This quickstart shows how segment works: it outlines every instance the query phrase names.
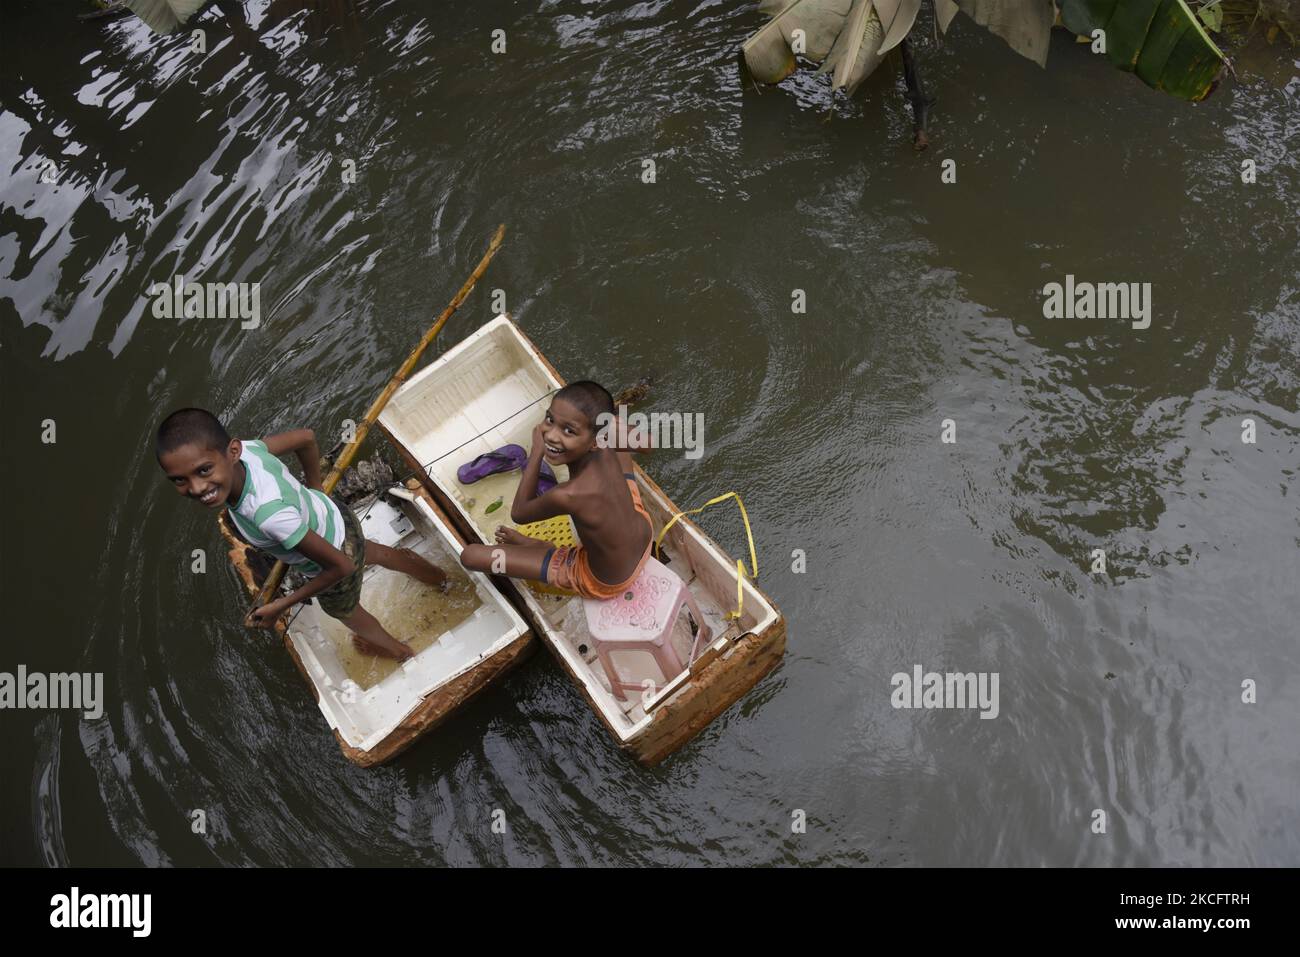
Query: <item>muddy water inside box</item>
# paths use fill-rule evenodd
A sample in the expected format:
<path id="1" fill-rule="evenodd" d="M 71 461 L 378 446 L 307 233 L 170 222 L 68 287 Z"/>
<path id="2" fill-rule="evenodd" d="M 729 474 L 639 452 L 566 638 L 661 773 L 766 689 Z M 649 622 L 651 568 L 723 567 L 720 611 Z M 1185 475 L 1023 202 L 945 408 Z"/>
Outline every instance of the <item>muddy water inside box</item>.
<path id="1" fill-rule="evenodd" d="M 485 539 L 489 542 L 494 540 L 496 529 L 504 525 L 515 527 L 510 516 L 511 508 L 522 474 L 521 470 L 492 475 L 470 485 L 453 484 L 453 494 L 469 514 L 476 527 L 483 531 Z M 501 504 L 490 512 L 487 511 L 499 499 Z"/>
<path id="2" fill-rule="evenodd" d="M 368 576 L 363 587 L 362 605 L 374 615 L 394 637 L 405 642 L 418 654 L 471 616 L 483 604 L 477 590 L 462 571 L 441 563 L 450 578 L 446 594 L 407 576 L 381 568 Z M 397 670 L 400 663 L 392 659 L 363 653 L 352 643 L 350 630 L 335 618 L 325 618 L 322 631 L 334 646 L 346 675 L 364 690 L 370 688 Z"/>

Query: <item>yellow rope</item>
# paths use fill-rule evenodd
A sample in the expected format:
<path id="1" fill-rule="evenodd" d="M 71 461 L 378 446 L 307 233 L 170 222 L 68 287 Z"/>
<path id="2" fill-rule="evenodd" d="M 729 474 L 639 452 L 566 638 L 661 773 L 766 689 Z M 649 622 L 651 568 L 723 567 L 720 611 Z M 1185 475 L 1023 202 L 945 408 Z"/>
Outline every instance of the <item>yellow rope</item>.
<path id="1" fill-rule="evenodd" d="M 711 506 L 731 498 L 735 499 L 741 514 L 748 542 L 751 559 L 751 570 L 748 575 L 753 579 L 757 579 L 757 567 L 756 554 L 748 515 L 742 500 L 738 493 L 732 491 L 709 500 L 698 508 L 675 513 L 660 533 L 656 541 L 656 551 L 661 553 L 662 541 L 674 524 L 684 516 L 697 514 Z M 743 611 L 743 580 L 746 573 L 742 559 L 737 559 L 737 609 L 725 616 L 726 620 L 739 620 Z"/>

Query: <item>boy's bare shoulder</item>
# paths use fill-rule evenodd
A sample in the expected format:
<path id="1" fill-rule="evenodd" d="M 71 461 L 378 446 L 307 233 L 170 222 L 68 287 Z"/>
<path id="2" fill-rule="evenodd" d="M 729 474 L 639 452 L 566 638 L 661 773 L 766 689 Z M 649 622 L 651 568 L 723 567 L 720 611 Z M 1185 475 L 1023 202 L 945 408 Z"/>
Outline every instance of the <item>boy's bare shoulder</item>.
<path id="1" fill-rule="evenodd" d="M 563 489 L 567 492 L 567 504 L 571 506 L 575 514 L 581 511 L 584 506 L 592 508 L 603 508 L 612 490 L 624 481 L 621 474 L 622 465 L 621 456 L 609 450 L 602 450 L 605 454 L 597 467 L 586 471 L 581 475 L 555 488 L 552 492 L 557 492 Z"/>
<path id="2" fill-rule="evenodd" d="M 621 487 L 626 480 L 625 476 L 633 470 L 633 461 L 629 453 L 619 450 L 606 449 L 602 450 L 604 454 L 600 469 L 596 476 L 603 490 Z"/>

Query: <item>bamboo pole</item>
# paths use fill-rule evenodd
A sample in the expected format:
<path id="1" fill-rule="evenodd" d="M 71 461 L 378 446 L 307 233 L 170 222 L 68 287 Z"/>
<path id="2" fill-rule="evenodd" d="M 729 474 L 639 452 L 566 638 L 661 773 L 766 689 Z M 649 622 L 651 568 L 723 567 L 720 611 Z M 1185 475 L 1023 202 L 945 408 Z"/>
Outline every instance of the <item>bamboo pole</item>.
<path id="1" fill-rule="evenodd" d="M 484 255 L 472 273 L 435 322 L 426 332 L 370 407 L 357 429 L 353 440 L 346 445 L 332 465 L 328 474 L 322 482 L 322 489 L 328 495 L 333 491 L 345 469 L 350 465 L 371 427 L 393 395 L 413 370 L 425 349 L 433 340 L 449 318 L 468 296 L 503 242 L 506 225 L 500 224 L 495 232 Z M 254 609 L 268 603 L 279 586 L 286 570 L 286 564 L 277 560 L 255 600 Z"/>

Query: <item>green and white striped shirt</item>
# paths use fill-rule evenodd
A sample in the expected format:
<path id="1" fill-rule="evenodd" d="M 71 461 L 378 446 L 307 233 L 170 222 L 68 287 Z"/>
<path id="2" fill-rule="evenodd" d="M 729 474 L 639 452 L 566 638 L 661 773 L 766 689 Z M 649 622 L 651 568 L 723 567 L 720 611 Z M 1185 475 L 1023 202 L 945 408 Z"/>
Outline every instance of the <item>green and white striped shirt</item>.
<path id="1" fill-rule="evenodd" d="M 337 505 L 321 491 L 304 487 L 276 456 L 271 454 L 263 441 L 247 440 L 242 442 L 241 460 L 246 468 L 245 482 L 239 499 L 230 509 L 231 517 L 242 536 L 253 546 L 293 566 L 308 577 L 314 577 L 322 569 L 295 548 L 310 530 L 315 532 L 336 548 L 342 548 L 345 535 L 344 521 Z"/>

